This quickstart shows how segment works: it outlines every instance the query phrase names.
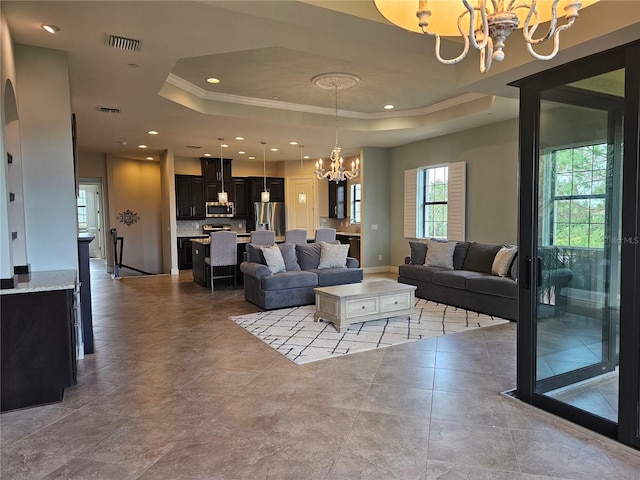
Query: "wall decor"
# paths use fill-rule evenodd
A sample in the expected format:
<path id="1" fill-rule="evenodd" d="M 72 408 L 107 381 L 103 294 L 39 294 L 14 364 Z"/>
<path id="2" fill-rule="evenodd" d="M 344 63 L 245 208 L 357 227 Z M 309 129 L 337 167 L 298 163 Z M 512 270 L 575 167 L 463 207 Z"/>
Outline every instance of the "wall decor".
<path id="1" fill-rule="evenodd" d="M 119 213 L 117 216 L 118 221 L 125 224 L 126 226 L 130 226 L 136 223 L 140 220 L 140 216 L 136 213 L 128 209 L 123 212 Z"/>

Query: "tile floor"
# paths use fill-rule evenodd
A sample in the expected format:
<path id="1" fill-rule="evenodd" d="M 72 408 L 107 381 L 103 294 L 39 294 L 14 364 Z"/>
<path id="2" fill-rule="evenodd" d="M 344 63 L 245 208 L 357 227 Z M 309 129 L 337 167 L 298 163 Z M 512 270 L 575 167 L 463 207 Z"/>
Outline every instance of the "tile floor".
<path id="1" fill-rule="evenodd" d="M 97 350 L 80 361 L 78 385 L 67 390 L 63 403 L 2 414 L 1 479 L 185 480 L 190 479 L 250 480 L 271 479 L 391 480 L 396 479 L 640 479 L 640 454 L 615 443 L 573 428 L 551 416 L 499 394 L 515 385 L 515 327 L 513 323 L 297 366 L 226 318 L 258 310 L 244 301 L 242 289 L 212 292 L 192 283 L 189 270 L 178 277 L 164 276 L 111 279 L 99 263 L 92 266 L 94 328 Z"/>

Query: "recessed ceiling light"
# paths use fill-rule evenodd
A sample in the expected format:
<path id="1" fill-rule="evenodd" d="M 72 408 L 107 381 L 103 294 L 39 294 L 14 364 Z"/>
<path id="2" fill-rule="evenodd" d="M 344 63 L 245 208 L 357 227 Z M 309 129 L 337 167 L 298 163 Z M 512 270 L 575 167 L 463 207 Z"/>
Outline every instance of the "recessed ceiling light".
<path id="1" fill-rule="evenodd" d="M 211 84 L 219 84 L 220 82 L 220 80 L 216 78 L 212 77 L 208 78 L 207 77 L 206 81 Z"/>
<path id="2" fill-rule="evenodd" d="M 278 150 L 278 149 L 274 147 L 270 149 L 270 151 L 275 152 L 279 151 Z"/>
<path id="3" fill-rule="evenodd" d="M 244 151 L 238 151 L 238 154 L 243 155 L 247 152 Z"/>
<path id="4" fill-rule="evenodd" d="M 304 155 L 303 157 L 304 159 L 308 159 L 311 157 L 308 155 Z"/>
<path id="5" fill-rule="evenodd" d="M 250 156 L 247 158 L 251 160 L 255 159 L 255 156 Z"/>
<path id="6" fill-rule="evenodd" d="M 234 138 L 236 139 L 234 140 L 240 141 L 244 140 L 244 137 L 240 136 L 238 136 Z"/>
<path id="7" fill-rule="evenodd" d="M 298 142 L 294 141 L 290 141 L 289 144 L 292 145 L 298 145 Z"/>
<path id="8" fill-rule="evenodd" d="M 205 158 L 206 157 L 210 157 L 212 155 L 209 153 L 204 153 Z"/>
<path id="9" fill-rule="evenodd" d="M 137 148 L 144 149 L 148 148 L 147 145 L 142 144 L 137 146 L 139 147 Z"/>
<path id="10" fill-rule="evenodd" d="M 221 147 L 226 148 L 228 148 L 228 145 L 226 144 L 221 144 Z"/>
<path id="11" fill-rule="evenodd" d="M 149 132 L 148 130 L 148 134 L 153 135 L 158 135 L 158 132 L 154 130 L 150 130 Z"/>
<path id="12" fill-rule="evenodd" d="M 394 105 L 388 104 L 383 107 L 383 108 L 387 110 L 391 110 L 395 108 Z"/>
<path id="13" fill-rule="evenodd" d="M 145 158 L 147 159 L 145 160 L 153 160 L 153 157 L 149 156 Z"/>
<path id="14" fill-rule="evenodd" d="M 45 24 L 41 25 L 41 29 L 42 28 L 49 33 L 54 34 L 61 30 L 60 29 L 60 28 L 54 25 Z"/>

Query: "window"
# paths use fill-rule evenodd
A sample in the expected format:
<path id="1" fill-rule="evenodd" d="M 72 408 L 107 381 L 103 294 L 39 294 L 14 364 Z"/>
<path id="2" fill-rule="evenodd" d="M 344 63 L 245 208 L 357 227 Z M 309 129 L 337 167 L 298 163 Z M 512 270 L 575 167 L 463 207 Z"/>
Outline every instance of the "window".
<path id="1" fill-rule="evenodd" d="M 351 223 L 361 223 L 361 183 L 351 184 L 350 207 L 350 212 Z"/>
<path id="2" fill-rule="evenodd" d="M 404 212 L 404 237 L 409 238 L 423 238 L 428 237 L 447 238 L 451 240 L 465 241 L 466 207 L 466 162 L 457 162 L 434 166 L 422 167 L 405 171 Z"/>
<path id="3" fill-rule="evenodd" d="M 77 201 L 77 208 L 78 224 L 79 228 L 87 228 L 87 211 L 86 192 L 84 189 L 80 189 L 78 194 Z"/>
<path id="4" fill-rule="evenodd" d="M 448 166 L 429 168 L 420 169 L 421 178 L 419 180 L 421 211 L 419 215 L 419 220 L 418 231 L 421 237 L 447 238 L 448 198 Z"/>
<path id="5" fill-rule="evenodd" d="M 560 149 L 552 152 L 550 161 L 552 184 L 552 209 L 550 235 L 550 244 L 558 246 L 603 248 L 605 233 L 605 215 L 607 172 L 607 144 L 596 144 L 592 145 Z"/>

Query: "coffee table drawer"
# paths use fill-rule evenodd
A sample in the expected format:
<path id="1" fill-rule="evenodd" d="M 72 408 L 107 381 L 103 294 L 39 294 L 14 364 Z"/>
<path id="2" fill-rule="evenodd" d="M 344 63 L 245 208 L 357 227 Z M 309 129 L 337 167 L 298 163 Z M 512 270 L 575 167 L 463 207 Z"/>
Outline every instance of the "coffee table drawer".
<path id="1" fill-rule="evenodd" d="M 369 315 L 374 314 L 379 312 L 378 301 L 377 296 L 372 298 L 364 298 L 360 299 L 350 300 L 346 302 L 346 318 L 355 318 Z"/>
<path id="2" fill-rule="evenodd" d="M 396 294 L 381 296 L 380 301 L 380 312 L 392 312 L 398 310 L 404 310 L 413 307 L 411 296 L 413 296 L 408 292 L 404 292 Z"/>

